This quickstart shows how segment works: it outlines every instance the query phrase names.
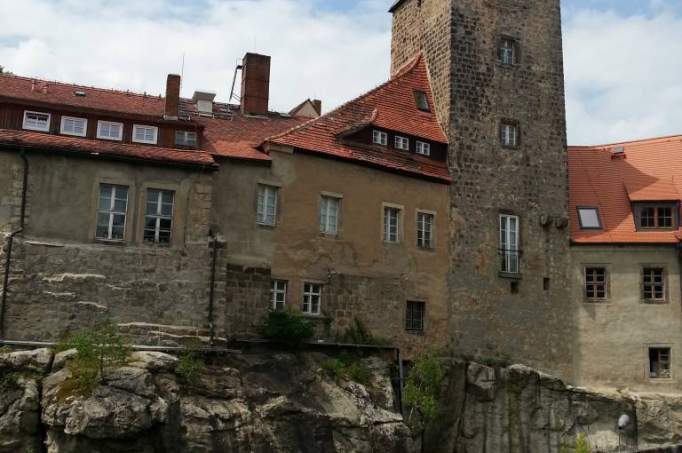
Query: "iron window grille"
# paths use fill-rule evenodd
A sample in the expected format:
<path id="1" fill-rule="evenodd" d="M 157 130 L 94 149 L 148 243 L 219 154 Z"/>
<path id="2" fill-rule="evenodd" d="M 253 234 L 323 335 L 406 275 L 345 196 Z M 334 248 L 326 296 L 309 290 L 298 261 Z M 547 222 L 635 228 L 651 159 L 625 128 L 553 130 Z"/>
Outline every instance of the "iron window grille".
<path id="1" fill-rule="evenodd" d="M 408 301 L 406 307 L 406 331 L 420 333 L 424 331 L 425 302 Z"/>

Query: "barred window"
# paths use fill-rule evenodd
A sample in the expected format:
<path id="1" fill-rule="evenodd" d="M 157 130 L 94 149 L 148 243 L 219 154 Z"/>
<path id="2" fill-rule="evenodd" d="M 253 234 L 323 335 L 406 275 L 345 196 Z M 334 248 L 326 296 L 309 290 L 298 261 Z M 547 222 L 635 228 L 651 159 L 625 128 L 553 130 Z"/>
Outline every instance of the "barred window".
<path id="1" fill-rule="evenodd" d="M 101 184 L 100 189 L 98 207 L 96 233 L 96 238 L 102 240 L 123 241 L 125 232 L 128 194 L 128 187 L 124 186 L 107 184 Z"/>
<path id="2" fill-rule="evenodd" d="M 607 292 L 606 271 L 605 267 L 587 267 L 585 270 L 585 294 L 587 299 L 594 300 L 601 300 L 606 299 Z"/>
<path id="3" fill-rule="evenodd" d="M 425 302 L 408 301 L 406 307 L 406 330 L 412 332 L 423 332 L 424 328 Z"/>
<path id="4" fill-rule="evenodd" d="M 649 349 L 649 377 L 653 379 L 662 379 L 671 378 L 671 349 L 667 347 L 653 347 Z"/>
<path id="5" fill-rule="evenodd" d="M 316 315 L 320 314 L 321 297 L 322 285 L 313 283 L 304 283 L 303 303 L 302 308 L 302 312 L 306 314 Z"/>
<path id="6" fill-rule="evenodd" d="M 502 38 L 500 42 L 498 49 L 498 58 L 499 62 L 505 65 L 512 65 L 516 64 L 517 58 L 517 44 L 515 40 L 510 38 Z"/>
<path id="7" fill-rule="evenodd" d="M 665 277 L 663 268 L 652 268 L 643 268 L 642 279 L 643 299 L 653 302 L 658 302 L 665 301 Z"/>
<path id="8" fill-rule="evenodd" d="M 433 249 L 433 231 L 434 215 L 429 213 L 419 212 L 417 215 L 417 246 L 420 248 L 429 249 Z"/>
<path id="9" fill-rule="evenodd" d="M 288 284 L 288 282 L 283 280 L 272 280 L 271 287 L 271 305 L 273 310 L 280 311 L 285 309 L 286 303 Z"/>
<path id="10" fill-rule="evenodd" d="M 162 190 L 150 189 L 147 192 L 147 196 L 145 212 L 144 241 L 159 244 L 166 244 L 170 243 L 172 227 L 172 221 L 174 205 L 174 192 Z"/>

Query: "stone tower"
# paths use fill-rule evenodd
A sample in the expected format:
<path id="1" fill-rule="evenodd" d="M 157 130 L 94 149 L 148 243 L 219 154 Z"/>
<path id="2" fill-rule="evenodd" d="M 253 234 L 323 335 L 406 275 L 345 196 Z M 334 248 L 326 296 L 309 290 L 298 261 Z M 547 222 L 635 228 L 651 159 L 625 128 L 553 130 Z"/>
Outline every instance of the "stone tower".
<path id="1" fill-rule="evenodd" d="M 402 0 L 393 4 L 392 73 L 421 51 L 427 60 L 437 112 L 450 140 L 451 196 L 451 254 L 449 274 L 452 346 L 455 352 L 524 362 L 571 379 L 573 316 L 569 294 L 569 242 L 565 120 L 560 0 Z"/>

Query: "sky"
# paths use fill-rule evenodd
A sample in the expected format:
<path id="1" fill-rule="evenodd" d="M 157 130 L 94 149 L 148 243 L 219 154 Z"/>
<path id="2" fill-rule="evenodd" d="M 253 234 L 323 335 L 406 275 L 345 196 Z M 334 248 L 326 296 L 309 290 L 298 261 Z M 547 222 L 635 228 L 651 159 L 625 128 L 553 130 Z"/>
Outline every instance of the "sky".
<path id="1" fill-rule="evenodd" d="M 236 64 L 247 50 L 272 55 L 271 109 L 287 111 L 306 98 L 321 98 L 326 111 L 384 82 L 389 77 L 391 16 L 386 11 L 394 0 L 144 0 L 0 0 L 0 65 L 15 74 L 81 84 L 159 94 L 164 92 L 166 73 L 184 73 L 182 95 L 190 97 L 195 90 L 216 91 L 218 100 L 228 101 Z M 568 140 L 570 144 L 597 144 L 682 133 L 682 0 L 562 0 Z"/>

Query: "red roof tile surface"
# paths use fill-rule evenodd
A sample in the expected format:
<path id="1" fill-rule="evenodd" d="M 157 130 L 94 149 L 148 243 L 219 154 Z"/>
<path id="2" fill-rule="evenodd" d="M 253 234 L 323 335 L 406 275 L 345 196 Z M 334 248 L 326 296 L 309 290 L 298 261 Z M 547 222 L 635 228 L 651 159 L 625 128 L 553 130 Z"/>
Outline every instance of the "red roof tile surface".
<path id="1" fill-rule="evenodd" d="M 322 116 L 284 133 L 267 139 L 269 143 L 288 146 L 311 152 L 370 164 L 409 174 L 424 176 L 445 182 L 450 181 L 447 163 L 379 146 L 351 144 L 342 139 L 349 132 L 365 126 L 372 125 L 432 141 L 447 144 L 447 139 L 434 113 L 421 111 L 417 108 L 414 91 L 425 91 L 430 107 L 434 105 L 424 58 L 420 55 L 389 81 L 369 92 Z"/>
<path id="2" fill-rule="evenodd" d="M 57 151 L 75 153 L 89 156 L 98 155 L 114 158 L 134 160 L 142 160 L 159 163 L 178 165 L 207 166 L 216 166 L 211 154 L 204 151 L 172 149 L 146 145 L 129 144 L 57 135 L 52 135 L 45 133 L 0 129 L 0 144 L 22 146 L 48 151 Z"/>
<path id="3" fill-rule="evenodd" d="M 679 201 L 682 190 L 682 136 L 675 136 L 607 145 L 587 147 L 570 147 L 568 151 L 570 199 L 571 235 L 572 242 L 585 244 L 596 243 L 678 243 L 682 235 L 680 230 L 668 231 L 637 231 L 630 201 Z M 598 207 L 604 230 L 580 230 L 577 211 L 577 206 L 586 207 L 590 206 Z M 624 147 L 625 157 L 612 158 L 612 151 L 615 146 Z"/>

